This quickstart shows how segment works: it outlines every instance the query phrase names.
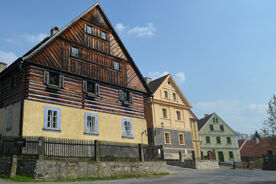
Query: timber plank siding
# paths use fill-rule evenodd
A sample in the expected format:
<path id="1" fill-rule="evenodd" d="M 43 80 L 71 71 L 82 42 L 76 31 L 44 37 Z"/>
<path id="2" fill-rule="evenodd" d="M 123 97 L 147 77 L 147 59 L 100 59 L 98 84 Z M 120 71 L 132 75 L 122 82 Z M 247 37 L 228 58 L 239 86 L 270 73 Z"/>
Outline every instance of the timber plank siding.
<path id="1" fill-rule="evenodd" d="M 32 100 L 48 103 L 62 105 L 79 108 L 104 112 L 134 117 L 137 118 L 145 118 L 144 101 L 144 95 L 141 93 L 133 93 L 132 98 L 132 104 L 128 106 L 123 106 L 122 102 L 119 99 L 119 88 L 115 88 L 107 84 L 100 83 L 100 95 L 95 98 L 90 98 L 83 92 L 82 87 L 83 78 L 73 76 L 69 74 L 64 74 L 64 88 L 56 90 L 47 88 L 43 81 L 43 75 L 45 68 L 41 67 L 35 66 L 30 65 L 26 73 L 27 95 L 26 93 L 27 99 Z"/>
<path id="2" fill-rule="evenodd" d="M 144 80 L 142 75 L 98 3 L 97 3 L 60 30 L 56 27 L 52 28 L 50 37 L 46 38 L 12 64 L 0 74 L 0 116 L 7 120 L 6 127 L 10 124 L 14 127 L 12 131 L 0 127 L 4 135 L 19 136 L 45 136 L 65 138 L 72 137 L 79 139 L 98 138 L 102 140 L 111 140 L 128 143 L 146 143 L 148 139 L 140 133 L 146 130 L 145 101 L 152 94 Z M 93 132 L 87 128 L 89 120 L 93 118 L 97 133 Z M 125 136 L 125 122 L 131 125 L 132 130 L 130 135 Z M 11 81 L 14 77 L 15 86 L 11 88 Z M 55 124 L 49 127 L 49 122 Z M 55 115 L 50 116 L 53 111 Z"/>

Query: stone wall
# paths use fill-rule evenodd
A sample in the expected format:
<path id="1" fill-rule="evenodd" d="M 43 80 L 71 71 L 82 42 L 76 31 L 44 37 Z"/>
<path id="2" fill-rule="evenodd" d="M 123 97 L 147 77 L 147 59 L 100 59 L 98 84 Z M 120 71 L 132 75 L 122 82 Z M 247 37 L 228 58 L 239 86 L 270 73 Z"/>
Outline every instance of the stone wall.
<path id="1" fill-rule="evenodd" d="M 193 168 L 193 169 L 195 168 L 195 164 L 193 160 L 185 160 L 182 162 L 178 160 L 168 160 L 165 162 L 169 165 L 177 166 L 185 168 Z"/>
<path id="2" fill-rule="evenodd" d="M 11 161 L 9 160 L 0 159 L 0 174 L 7 174 L 5 175 L 9 174 L 10 169 L 11 165 Z"/>
<path id="3" fill-rule="evenodd" d="M 214 160 L 196 160 L 195 167 L 197 169 L 215 169 L 219 168 L 219 164 L 218 161 Z"/>
<path id="4" fill-rule="evenodd" d="M 166 163 L 158 161 L 154 162 L 105 162 L 83 161 L 47 160 L 19 160 L 17 168 L 17 174 L 22 175 L 26 175 L 38 179 L 45 179 L 49 180 L 53 179 L 74 178 L 100 177 L 105 177 L 123 175 L 127 174 L 140 175 L 160 173 L 168 172 Z M 9 174 L 10 166 L 10 160 L 0 160 L 0 174 Z"/>
<path id="5" fill-rule="evenodd" d="M 195 162 L 192 160 L 185 160 L 182 162 L 178 160 L 168 160 L 166 161 L 168 165 L 178 166 L 181 167 L 185 168 L 202 169 L 215 169 L 219 168 L 219 166 L 218 161 L 208 160 L 196 160 Z"/>

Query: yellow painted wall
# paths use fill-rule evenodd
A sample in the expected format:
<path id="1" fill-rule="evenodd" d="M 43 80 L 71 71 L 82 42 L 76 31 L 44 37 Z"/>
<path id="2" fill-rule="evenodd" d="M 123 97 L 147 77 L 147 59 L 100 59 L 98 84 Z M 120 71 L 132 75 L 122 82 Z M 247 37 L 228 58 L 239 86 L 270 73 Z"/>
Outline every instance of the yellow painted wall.
<path id="1" fill-rule="evenodd" d="M 0 111 L 0 134 L 2 134 L 4 136 L 19 136 L 19 130 L 20 120 L 20 116 L 21 102 L 17 102 L 17 103 L 12 104 L 6 107 L 1 108 Z M 6 131 L 7 124 L 8 110 L 11 106 L 12 108 L 12 117 L 11 126 L 11 130 Z"/>
<path id="2" fill-rule="evenodd" d="M 177 90 L 176 86 L 174 86 L 174 81 L 169 77 L 163 82 L 159 88 L 154 94 L 154 100 L 156 100 L 152 107 L 154 112 L 153 115 L 153 123 L 156 128 L 161 128 L 161 122 L 165 123 L 164 124 L 164 128 L 169 129 L 173 129 L 187 131 L 191 132 L 190 119 L 195 117 L 191 114 L 188 106 L 186 106 L 181 96 Z M 163 118 L 162 110 L 163 108 L 167 109 L 167 118 Z M 180 111 L 181 115 L 181 119 L 177 121 L 177 116 L 176 111 Z M 164 94 L 164 90 L 168 92 L 168 98 L 165 98 Z M 173 99 L 173 93 L 177 94 L 176 95 L 176 100 Z M 158 103 L 158 101 L 161 101 L 165 103 Z"/>
<path id="3" fill-rule="evenodd" d="M 148 144 L 148 140 L 146 135 L 141 135 L 142 132 L 147 129 L 145 119 L 141 119 L 99 112 L 57 105 L 49 104 L 27 100 L 25 100 L 24 107 L 24 115 L 23 132 L 23 136 L 37 136 L 54 137 L 76 139 L 84 139 L 99 140 L 119 142 L 126 143 L 140 143 L 143 141 L 144 144 Z M 61 110 L 61 132 L 43 131 L 44 123 L 44 114 L 45 106 L 60 108 Z M 98 131 L 99 135 L 85 135 L 85 112 L 96 114 L 98 115 Z M 122 138 L 122 119 L 133 119 L 133 131 L 134 139 L 128 139 Z"/>

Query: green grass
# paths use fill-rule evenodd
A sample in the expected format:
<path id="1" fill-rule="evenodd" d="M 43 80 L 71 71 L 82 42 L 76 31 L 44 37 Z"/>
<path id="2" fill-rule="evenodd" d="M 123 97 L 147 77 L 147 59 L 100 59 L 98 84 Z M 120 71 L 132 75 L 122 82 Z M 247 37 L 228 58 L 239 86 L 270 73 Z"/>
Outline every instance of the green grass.
<path id="1" fill-rule="evenodd" d="M 16 175 L 15 178 L 11 178 L 7 175 L 0 175 L 0 179 L 3 179 L 11 181 L 20 182 L 35 182 L 38 180 L 25 176 Z"/>
<path id="2" fill-rule="evenodd" d="M 136 175 L 128 174 L 119 176 L 103 177 L 84 178 L 66 179 L 48 180 L 38 180 L 25 176 L 21 176 L 17 175 L 15 178 L 11 178 L 7 175 L 0 175 L 0 179 L 17 182 L 70 182 L 87 181 L 91 181 L 108 180 L 115 180 L 124 179 L 137 178 L 157 176 L 162 176 L 169 175 L 169 173 L 155 173 L 151 175 Z"/>

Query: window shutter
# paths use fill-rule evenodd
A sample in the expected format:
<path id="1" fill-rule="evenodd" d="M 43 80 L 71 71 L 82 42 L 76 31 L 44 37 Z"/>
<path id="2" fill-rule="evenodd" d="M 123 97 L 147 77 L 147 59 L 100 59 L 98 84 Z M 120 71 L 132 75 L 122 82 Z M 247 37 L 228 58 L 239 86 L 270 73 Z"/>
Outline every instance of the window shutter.
<path id="1" fill-rule="evenodd" d="M 61 74 L 60 76 L 59 85 L 61 88 L 64 88 L 64 75 Z"/>
<path id="2" fill-rule="evenodd" d="M 96 95 L 99 96 L 100 96 L 100 85 L 99 84 L 95 84 L 96 91 Z"/>
<path id="3" fill-rule="evenodd" d="M 132 104 L 132 101 L 133 93 L 129 92 L 129 103 Z"/>
<path id="4" fill-rule="evenodd" d="M 87 81 L 83 80 L 83 90 L 86 94 L 87 92 Z"/>
<path id="5" fill-rule="evenodd" d="M 44 71 L 44 82 L 47 86 L 49 83 L 49 72 L 48 71 Z"/>
<path id="6" fill-rule="evenodd" d="M 119 90 L 119 100 L 121 100 L 122 102 L 123 98 L 123 91 L 121 90 Z"/>
<path id="7" fill-rule="evenodd" d="M 124 119 L 122 122 L 122 136 L 125 136 L 125 132 Z"/>

